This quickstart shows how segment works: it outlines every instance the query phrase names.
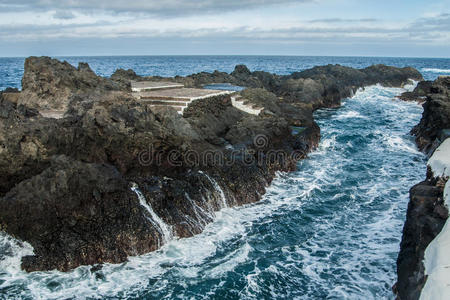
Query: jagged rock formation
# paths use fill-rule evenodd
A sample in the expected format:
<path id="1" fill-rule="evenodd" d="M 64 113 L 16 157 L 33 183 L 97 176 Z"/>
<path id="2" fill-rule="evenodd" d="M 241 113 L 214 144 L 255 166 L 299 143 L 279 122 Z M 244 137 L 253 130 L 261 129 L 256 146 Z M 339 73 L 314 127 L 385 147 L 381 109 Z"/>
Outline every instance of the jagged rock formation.
<path id="1" fill-rule="evenodd" d="M 97 76 L 86 63 L 80 63 L 77 69 L 67 62 L 59 62 L 58 60 L 47 57 L 28 57 L 25 62 L 23 79 L 22 80 L 22 92 L 18 102 L 29 107 L 43 109 L 66 110 L 69 98 L 76 93 L 84 93 L 98 91 L 124 90 L 128 87 L 123 82 L 111 80 Z"/>
<path id="2" fill-rule="evenodd" d="M 423 262 L 425 250 L 433 239 L 440 233 L 448 217 L 448 209 L 444 202 L 443 195 L 444 185 L 447 179 L 435 176 L 429 167 L 427 174 L 427 179 L 410 189 L 410 197 L 400 250 L 397 262 L 397 269 L 398 279 L 394 289 L 399 299 L 419 299 L 423 287 L 426 281 Z M 414 93 L 417 101 L 422 101 L 423 91 L 430 90 L 427 95 L 422 118 L 420 122 L 411 132 L 416 135 L 416 143 L 421 150 L 431 155 L 436 148 L 445 140 L 445 129 L 450 128 L 450 77 L 440 77 L 431 84 L 427 83 L 419 86 Z"/>
<path id="3" fill-rule="evenodd" d="M 426 281 L 423 262 L 425 250 L 430 243 L 441 231 L 448 216 L 448 212 L 443 199 L 443 194 L 444 186 L 442 180 L 429 175 L 426 180 L 411 188 L 410 193 L 410 201 L 408 205 L 407 216 L 406 222 L 404 226 L 403 235 L 397 262 L 397 269 L 398 279 L 394 291 L 397 295 L 399 299 L 406 299 L 410 300 L 419 299 L 423 287 Z"/>
<path id="4" fill-rule="evenodd" d="M 13 103 L 0 96 L 0 228 L 18 238 L 27 241 L 34 247 L 35 255 L 23 258 L 22 265 L 27 271 L 56 269 L 65 271 L 84 264 L 125 261 L 127 256 L 142 254 L 156 249 L 172 236 L 188 237 L 198 233 L 213 220 L 215 211 L 227 206 L 235 206 L 258 201 L 277 171 L 294 171 L 297 162 L 316 146 L 320 137 L 320 130 L 313 119 L 312 109 L 323 106 L 335 106 L 358 87 L 378 82 L 388 85 L 404 85 L 409 78 L 418 79 L 418 71 L 378 66 L 360 71 L 338 66 L 330 66 L 283 77 L 263 72 L 251 72 L 241 65 L 231 74 L 203 73 L 184 78 L 171 79 L 196 84 L 226 79 L 234 83 L 261 88 L 245 92 L 249 100 L 269 108 L 259 116 L 247 114 L 233 107 L 229 95 L 192 103 L 181 117 L 172 108 L 150 108 L 129 95 L 127 79 L 142 80 L 131 71 L 117 71 L 110 80 L 98 77 L 84 63 L 78 68 L 47 58 L 29 58 L 25 67 L 24 86 L 19 103 Z M 43 117 L 35 108 L 66 108 L 65 117 L 57 120 Z M 302 126 L 306 129 L 293 136 L 291 126 Z M 295 87 L 284 87 L 290 79 Z"/>
<path id="5" fill-rule="evenodd" d="M 128 91 L 131 90 L 131 81 L 137 80 L 140 78 L 134 71 L 130 69 L 126 70 L 122 69 L 118 69 L 111 75 L 110 79 L 119 84 Z"/>
<path id="6" fill-rule="evenodd" d="M 200 73 L 188 76 L 185 79 L 180 77 L 173 79 L 179 82 L 183 82 L 186 86 L 201 86 L 206 84 L 227 82 L 233 84 L 253 88 L 263 88 L 279 97 L 282 97 L 285 102 L 292 103 L 302 102 L 311 104 L 314 108 L 339 106 L 342 99 L 351 96 L 358 88 L 379 83 L 385 86 L 401 86 L 408 82 L 409 79 L 418 80 L 423 80 L 422 76 L 418 71 L 413 68 L 398 68 L 381 65 L 377 65 L 362 69 L 355 69 L 338 65 L 328 65 L 324 66 L 315 67 L 311 69 L 283 76 L 260 71 L 252 72 L 245 66 L 236 66 L 235 70 L 230 74 L 216 71 L 212 73 Z"/>
<path id="7" fill-rule="evenodd" d="M 423 79 L 421 74 L 412 67 L 398 68 L 382 65 L 376 65 L 363 69 L 358 69 L 337 65 L 331 65 L 315 67 L 311 69 L 286 75 L 278 75 L 260 71 L 251 72 L 245 65 L 238 65 L 231 74 L 216 71 L 212 73 L 202 72 L 185 77 L 165 78 L 163 79 L 182 83 L 187 87 L 200 87 L 204 85 L 216 83 L 228 83 L 249 88 L 264 89 L 280 97 L 287 103 L 294 103 L 311 104 L 314 109 L 322 107 L 336 107 L 340 105 L 340 100 L 350 96 L 360 87 L 377 84 L 396 87 L 406 84 L 410 79 L 419 81 Z M 161 77 L 142 77 L 134 80 L 161 80 Z"/>
<path id="8" fill-rule="evenodd" d="M 129 256 L 156 250 L 158 246 L 155 238 L 159 233 L 141 211 L 135 195 L 128 187 L 128 182 L 112 165 L 85 163 L 64 156 L 53 156 L 49 167 L 39 174 L 19 183 L 2 198 L 2 222 L 8 232 L 33 244 L 35 256 L 24 257 L 22 267 L 28 271 L 57 269 L 68 270 L 83 264 L 94 264 L 100 262 L 115 262 L 124 261 Z"/>
<path id="9" fill-rule="evenodd" d="M 399 99 L 406 101 L 411 101 L 424 102 L 426 98 L 427 95 L 431 93 L 431 90 L 433 83 L 432 81 L 420 81 L 412 92 L 404 92 L 401 96 L 400 94 Z"/>
<path id="10" fill-rule="evenodd" d="M 435 81 L 430 88 L 430 92 L 427 96 L 424 105 L 424 112 L 421 121 L 411 132 L 416 136 L 416 142 L 421 150 L 427 153 L 432 153 L 443 140 L 440 136 L 443 132 L 442 131 L 446 129 L 450 129 L 450 77 L 446 76 L 447 77 L 442 76 Z"/>

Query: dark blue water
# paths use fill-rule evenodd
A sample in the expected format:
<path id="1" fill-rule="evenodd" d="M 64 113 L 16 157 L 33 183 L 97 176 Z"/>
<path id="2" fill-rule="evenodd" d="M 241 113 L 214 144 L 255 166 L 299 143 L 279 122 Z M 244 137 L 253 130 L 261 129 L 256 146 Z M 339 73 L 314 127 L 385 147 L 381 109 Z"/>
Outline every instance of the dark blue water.
<path id="1" fill-rule="evenodd" d="M 225 209 L 217 213 L 215 222 L 207 226 L 203 233 L 192 238 L 172 240 L 159 251 L 130 259 L 127 263 L 116 265 L 105 265 L 102 270 L 92 273 L 90 267 L 81 267 L 69 273 L 47 272 L 25 273 L 20 270 L 20 256 L 32 253 L 30 245 L 20 243 L 5 235 L 0 235 L 0 298 L 51 299 L 103 298 L 110 299 L 170 299 L 175 298 L 212 299 L 266 299 L 270 298 L 305 299 L 394 299 L 390 288 L 395 281 L 395 261 L 398 253 L 402 227 L 405 219 L 409 188 L 424 178 L 426 170 L 424 155 L 417 151 L 409 131 L 420 119 L 422 108 L 418 104 L 399 101 L 394 97 L 406 90 L 373 86 L 357 93 L 354 97 L 345 100 L 341 108 L 316 111 L 316 118 L 322 130 L 322 138 L 319 149 L 299 163 L 298 171 L 287 174 L 279 174 L 260 203 L 243 207 Z M 428 77 L 433 79 L 444 71 L 434 70 Z M 436 65 L 423 64 L 422 69 L 435 69 Z M 277 68 L 283 68 L 280 61 Z M 445 67 L 441 61 L 440 70 Z"/>
<path id="2" fill-rule="evenodd" d="M 422 58 L 393 58 L 371 57 L 340 57 L 276 56 L 127 56 L 121 57 L 116 56 L 112 57 L 56 57 L 61 60 L 66 60 L 77 67 L 79 62 L 88 62 L 94 71 L 101 76 L 110 76 L 117 68 L 132 69 L 139 75 L 154 75 L 171 77 L 177 75 L 184 76 L 202 71 L 211 72 L 215 70 L 232 72 L 236 64 L 245 64 L 253 71 L 260 70 L 280 74 L 288 74 L 310 68 L 318 65 L 337 64 L 357 68 L 363 68 L 375 64 L 385 64 L 399 67 L 412 66 L 421 71 L 426 79 L 434 79 L 437 74 L 450 74 L 450 59 Z M 0 90 L 10 86 L 20 88 L 23 71 L 24 58 L 0 58 Z"/>

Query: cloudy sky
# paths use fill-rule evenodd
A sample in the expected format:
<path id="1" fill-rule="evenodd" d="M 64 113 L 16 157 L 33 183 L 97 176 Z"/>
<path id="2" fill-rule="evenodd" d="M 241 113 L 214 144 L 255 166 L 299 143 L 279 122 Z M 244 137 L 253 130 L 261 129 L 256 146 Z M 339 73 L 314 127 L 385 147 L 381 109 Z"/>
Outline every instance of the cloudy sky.
<path id="1" fill-rule="evenodd" d="M 336 55 L 438 57 L 450 57 L 450 0 L 270 0 L 126 0 L 0 0 L 0 56 L 57 55 L 175 55 L 213 54 L 236 55 Z"/>

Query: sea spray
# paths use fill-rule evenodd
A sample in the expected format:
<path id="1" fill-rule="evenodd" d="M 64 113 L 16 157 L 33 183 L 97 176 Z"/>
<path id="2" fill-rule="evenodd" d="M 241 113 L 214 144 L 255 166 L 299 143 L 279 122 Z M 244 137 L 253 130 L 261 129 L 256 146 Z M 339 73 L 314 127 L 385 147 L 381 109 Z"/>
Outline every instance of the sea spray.
<path id="1" fill-rule="evenodd" d="M 20 269 L 21 261 L 23 256 L 33 255 L 33 247 L 29 243 L 20 241 L 14 238 L 3 232 L 0 232 L 0 273 L 5 272 L 12 274 L 17 274 L 22 272 L 21 267 Z M 0 279 L 0 286 L 3 286 L 5 284 L 1 284 L 1 280 Z"/>
<path id="2" fill-rule="evenodd" d="M 341 109 L 326 109 L 316 112 L 316 119 L 322 129 L 323 138 L 320 147 L 307 158 L 299 163 L 298 171 L 289 174 L 279 173 L 260 202 L 235 209 L 226 209 L 216 213 L 215 221 L 206 226 L 202 233 L 190 238 L 174 240 L 160 251 L 129 258 L 127 263 L 115 265 L 105 264 L 101 271 L 91 272 L 91 267 L 83 266 L 70 273 L 40 272 L 15 276 L 6 271 L 0 274 L 0 279 L 10 282 L 6 288 L 0 282 L 0 294 L 8 298 L 45 299 L 76 298 L 170 298 L 176 295 L 181 298 L 203 298 L 207 297 L 256 299 L 263 298 L 284 298 L 389 299 L 393 297 L 390 288 L 395 277 L 395 261 L 408 198 L 408 188 L 420 180 L 426 171 L 423 155 L 397 147 L 390 148 L 386 138 L 400 136 L 409 149 L 415 142 L 407 133 L 420 119 L 422 111 L 420 105 L 394 100 L 401 91 L 377 86 L 359 91 L 355 97 L 346 101 Z M 207 211 L 213 211 L 212 200 L 205 195 L 202 203 L 191 194 L 193 200 Z M 355 111 L 366 118 L 356 116 L 350 111 Z"/>
<path id="3" fill-rule="evenodd" d="M 206 173 L 202 171 L 199 171 L 200 174 L 204 175 L 213 186 L 217 193 L 219 194 L 222 201 L 222 208 L 224 208 L 228 207 L 228 206 L 225 194 L 223 190 L 216 180 L 215 180 Z"/>
<path id="4" fill-rule="evenodd" d="M 188 193 L 185 193 L 185 197 L 191 205 L 193 209 L 193 211 L 200 224 L 204 226 L 201 228 L 203 228 L 210 222 L 214 220 L 214 216 L 212 210 L 211 213 L 206 211 L 200 206 L 190 197 Z"/>
<path id="5" fill-rule="evenodd" d="M 148 203 L 145 198 L 145 197 L 139 189 L 138 185 L 136 183 L 132 183 L 132 185 L 131 190 L 136 193 L 137 196 L 142 207 L 144 207 L 151 217 L 147 217 L 147 218 L 155 227 L 161 235 L 163 239 L 163 244 L 165 244 L 173 238 L 173 235 L 171 227 L 167 224 L 156 214 L 152 208 Z"/>

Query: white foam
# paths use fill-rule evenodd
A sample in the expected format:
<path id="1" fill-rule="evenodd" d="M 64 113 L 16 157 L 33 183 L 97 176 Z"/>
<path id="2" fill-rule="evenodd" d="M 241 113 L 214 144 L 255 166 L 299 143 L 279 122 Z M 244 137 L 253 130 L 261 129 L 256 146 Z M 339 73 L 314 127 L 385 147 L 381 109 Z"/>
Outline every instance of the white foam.
<path id="1" fill-rule="evenodd" d="M 218 278 L 224 275 L 225 273 L 233 271 L 239 264 L 243 263 L 249 259 L 249 254 L 252 248 L 247 242 L 243 246 L 221 258 L 221 262 L 216 266 L 206 272 L 209 278 Z"/>
<path id="2" fill-rule="evenodd" d="M 219 195 L 222 201 L 222 208 L 224 208 L 228 207 L 228 206 L 225 194 L 223 190 L 216 180 L 212 178 L 206 173 L 202 171 L 199 171 L 199 173 L 204 175 L 210 182 L 212 184 L 216 191 Z"/>
<path id="3" fill-rule="evenodd" d="M 22 257 L 25 256 L 34 254 L 32 246 L 28 243 L 19 241 L 8 235 L 6 233 L 0 232 L 0 242 L 1 248 L 3 253 L 5 253 L 0 259 L 0 272 L 6 272 L 14 276 L 22 273 L 20 266 Z M 6 286 L 3 283 L 0 287 Z"/>
<path id="4" fill-rule="evenodd" d="M 420 81 L 412 80 L 411 78 L 410 82 L 404 85 L 403 88 L 408 91 L 413 91 L 417 86 L 419 82 Z"/>
<path id="5" fill-rule="evenodd" d="M 391 136 L 387 134 L 385 136 L 384 134 L 383 142 L 388 146 L 387 150 L 390 151 L 406 151 L 412 153 L 418 153 L 418 149 L 417 148 L 414 144 L 405 142 L 405 141 L 402 137 L 398 136 Z"/>
<path id="6" fill-rule="evenodd" d="M 337 117 L 337 119 L 341 120 L 343 119 L 356 118 L 367 119 L 367 117 L 363 116 L 358 112 L 354 111 L 347 111 L 347 112 L 340 114 Z"/>
<path id="7" fill-rule="evenodd" d="M 432 68 L 422 68 L 422 71 L 425 72 L 441 73 L 446 74 L 450 74 L 450 69 L 446 69 Z"/>
<path id="8" fill-rule="evenodd" d="M 79 298 L 137 298 L 155 294 L 167 298 L 205 298 L 217 296 L 213 291 L 225 289 L 242 298 L 261 298 L 269 294 L 274 298 L 299 298 L 299 285 L 304 298 L 313 297 L 327 288 L 331 290 L 330 295 L 338 297 L 374 299 L 374 295 L 391 295 L 387 285 L 394 280 L 395 270 L 388 273 L 385 269 L 394 264 L 394 258 L 398 247 L 397 237 L 391 238 L 400 232 L 401 221 L 394 219 L 401 207 L 406 206 L 407 196 L 403 195 L 399 198 L 387 193 L 395 191 L 391 185 L 405 187 L 417 178 L 401 177 L 392 181 L 392 169 L 386 169 L 386 175 L 376 176 L 365 184 L 357 182 L 358 187 L 343 187 L 347 173 L 342 172 L 344 167 L 353 167 L 350 159 L 343 157 L 342 147 L 346 147 L 340 140 L 342 121 L 338 129 L 333 125 L 321 125 L 324 136 L 318 150 L 299 163 L 299 172 L 287 174 L 279 172 L 263 199 L 257 203 L 237 208 L 225 208 L 216 213 L 214 222 L 206 225 L 202 233 L 191 238 L 171 240 L 158 251 L 137 257 L 130 257 L 128 262 L 116 265 L 106 263 L 100 271 L 93 273 L 87 265 L 68 273 L 54 272 L 20 273 L 22 278 L 14 283 L 24 290 L 25 296 L 38 299 Z M 302 215 L 306 205 L 314 208 L 317 203 L 324 209 L 340 198 L 351 197 L 347 204 L 321 218 L 312 218 L 312 230 L 305 243 L 295 240 L 290 244 L 277 243 L 286 236 L 272 228 L 290 216 Z M 391 90 L 378 86 L 359 91 L 348 105 L 353 112 L 358 105 L 374 107 L 380 103 L 394 107 L 411 106 L 407 103 L 393 103 L 392 98 L 404 89 Z M 384 199 L 394 199 L 380 212 L 374 211 L 375 219 L 384 221 L 367 223 L 367 216 L 362 216 L 361 208 L 376 203 L 371 191 L 368 198 L 364 192 L 374 185 L 378 187 Z M 197 222 L 196 218 L 213 210 L 199 203 L 188 222 Z M 391 134 L 398 136 L 404 134 L 405 128 L 412 121 L 402 118 L 399 122 L 407 125 Z M 223 201 L 225 194 L 218 184 L 217 190 L 213 178 L 208 178 Z M 347 225 L 358 222 L 354 228 L 338 225 L 341 220 L 347 218 Z M 381 134 L 376 137 L 378 149 L 381 153 L 386 147 L 380 144 Z M 201 295 L 193 295 L 191 286 L 201 287 Z M 275 259 L 281 254 L 284 259 L 264 265 L 266 260 Z M 261 240 L 271 249 L 253 248 L 255 244 L 262 246 Z M 300 223 L 282 232 L 298 231 Z M 231 286 L 223 287 L 225 280 L 229 285 L 231 276 L 236 279 Z M 267 232 L 259 229 L 259 225 L 267 225 Z M 48 287 L 54 282 L 60 283 L 57 288 Z M 248 271 L 242 272 L 242 266 L 251 266 Z M 306 282 L 296 277 L 310 276 Z M 204 286 L 212 281 L 217 283 L 208 288 Z M 274 239 L 276 243 L 265 242 L 265 238 Z M 325 258 L 316 254 L 326 250 Z M 344 111 L 328 110 L 338 115 Z M 8 274 L 0 275 L 0 279 L 9 278 Z M 269 284 L 266 279 L 272 276 L 274 280 Z M 384 167 L 385 161 L 379 161 L 380 168 Z M 371 274 L 362 274 L 367 267 Z M 373 94 L 383 94 L 379 99 Z M 295 288 L 296 295 L 289 295 Z M 412 155 L 407 154 L 408 162 Z M 194 208 L 197 203 L 192 199 Z"/>
<path id="9" fill-rule="evenodd" d="M 319 145 L 319 151 L 323 151 L 330 150 L 336 145 L 336 137 L 335 135 L 331 136 L 332 137 L 322 139 L 320 144 Z"/>
<path id="10" fill-rule="evenodd" d="M 167 224 L 156 214 L 152 208 L 148 203 L 145 198 L 145 197 L 139 189 L 138 185 L 135 183 L 133 183 L 131 189 L 134 193 L 135 192 L 138 197 L 140 203 L 142 207 L 144 207 L 149 214 L 150 214 L 151 218 L 147 217 L 147 218 L 155 227 L 161 234 L 163 239 L 164 244 L 166 243 L 173 238 L 173 235 L 171 227 Z"/>
<path id="11" fill-rule="evenodd" d="M 214 213 L 211 208 L 211 212 L 206 211 L 201 207 L 190 197 L 188 193 L 185 193 L 185 197 L 191 205 L 193 209 L 194 214 L 196 217 L 198 221 L 197 220 L 197 225 L 199 224 L 201 228 L 203 228 L 209 223 L 204 219 L 208 219 L 209 221 L 214 220 Z"/>

